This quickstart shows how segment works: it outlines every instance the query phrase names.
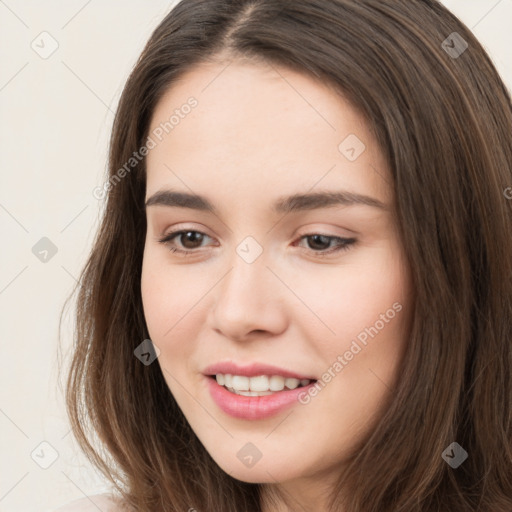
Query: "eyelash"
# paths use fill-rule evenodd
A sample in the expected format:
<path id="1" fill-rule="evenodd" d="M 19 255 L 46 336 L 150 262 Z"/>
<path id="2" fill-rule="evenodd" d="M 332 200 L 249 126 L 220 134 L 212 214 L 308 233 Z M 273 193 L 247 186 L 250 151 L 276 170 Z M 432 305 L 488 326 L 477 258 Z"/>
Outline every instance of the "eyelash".
<path id="1" fill-rule="evenodd" d="M 311 234 L 304 235 L 298 239 L 300 240 L 305 239 L 315 236 L 320 236 L 331 240 L 335 240 L 339 241 L 338 247 L 333 249 L 317 251 L 309 249 L 315 256 L 324 257 L 333 254 L 349 250 L 357 241 L 355 238 L 345 238 L 327 235 L 320 233 L 313 233 Z M 187 229 L 185 230 L 178 230 L 167 234 L 164 238 L 158 239 L 158 242 L 168 246 L 168 249 L 173 253 L 179 253 L 185 257 L 193 255 L 198 249 L 185 250 L 179 249 L 168 245 L 174 240 L 177 236 L 191 232 L 194 233 L 198 233 L 207 237 L 212 238 L 205 234 L 196 230 Z"/>

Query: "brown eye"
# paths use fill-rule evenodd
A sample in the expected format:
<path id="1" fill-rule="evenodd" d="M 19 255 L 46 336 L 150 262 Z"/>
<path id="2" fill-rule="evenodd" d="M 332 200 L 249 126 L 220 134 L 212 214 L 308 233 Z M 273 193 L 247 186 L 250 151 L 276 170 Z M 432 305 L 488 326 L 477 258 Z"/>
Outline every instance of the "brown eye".
<path id="1" fill-rule="evenodd" d="M 309 247 L 314 250 L 324 250 L 328 249 L 332 241 L 332 238 L 324 235 L 311 235 L 306 237 Z M 313 243 L 308 243 L 311 242 Z"/>
<path id="2" fill-rule="evenodd" d="M 206 234 L 193 230 L 181 230 L 169 234 L 162 239 L 158 240 L 162 244 L 169 246 L 169 250 L 173 252 L 186 253 L 184 254 L 195 252 L 195 249 L 199 249 L 205 237 L 210 238 Z M 181 248 L 175 246 L 175 239 L 179 240 Z"/>
<path id="3" fill-rule="evenodd" d="M 327 255 L 349 249 L 357 240 L 353 238 L 344 238 L 320 234 L 314 234 L 304 235 L 300 240 L 306 239 L 310 252 L 314 252 L 320 256 Z M 329 249 L 331 243 L 336 241 L 337 242 L 333 249 Z"/>
<path id="4" fill-rule="evenodd" d="M 176 235 L 182 244 L 186 249 L 192 249 L 197 248 L 197 243 L 200 246 L 204 236 L 203 234 L 196 231 L 184 231 L 180 232 Z"/>

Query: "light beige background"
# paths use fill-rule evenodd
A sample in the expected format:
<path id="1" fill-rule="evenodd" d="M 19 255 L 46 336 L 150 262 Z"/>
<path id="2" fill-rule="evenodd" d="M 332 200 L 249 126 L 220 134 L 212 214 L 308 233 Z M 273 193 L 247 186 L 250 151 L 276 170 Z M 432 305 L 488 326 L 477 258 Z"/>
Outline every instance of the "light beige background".
<path id="1" fill-rule="evenodd" d="M 0 512 L 50 511 L 63 503 L 108 489 L 78 450 L 69 430 L 61 392 L 57 386 L 57 329 L 60 310 L 85 261 L 101 211 L 101 203 L 92 196 L 93 189 L 103 183 L 109 134 L 115 110 L 124 82 L 150 34 L 175 2 L 160 0 L 60 1 L 0 0 L 0 53 L 0 156 L 1 160 L 0 217 L 2 240 L 0 275 L 1 390 L 0 395 Z M 469 26 L 488 50 L 507 84 L 512 89 L 512 0 L 444 0 L 445 4 Z M 43 237 L 50 238 L 58 252 L 43 263 L 33 253 L 31 248 Z M 72 320 L 68 317 L 64 325 L 65 347 L 71 347 Z M 58 47 L 52 55 L 43 58 L 58 43 Z"/>

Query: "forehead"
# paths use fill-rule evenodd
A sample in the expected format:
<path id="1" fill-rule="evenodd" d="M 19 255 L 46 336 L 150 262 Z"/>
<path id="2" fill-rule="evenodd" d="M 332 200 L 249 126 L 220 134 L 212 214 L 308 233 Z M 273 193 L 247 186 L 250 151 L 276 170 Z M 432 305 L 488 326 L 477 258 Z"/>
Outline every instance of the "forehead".
<path id="1" fill-rule="evenodd" d="M 236 192 L 238 197 L 252 198 L 256 195 L 277 195 L 284 190 L 291 192 L 308 189 L 316 186 L 348 189 L 353 192 L 371 193 L 384 201 L 389 200 L 390 191 L 385 178 L 386 170 L 380 151 L 368 126 L 355 109 L 329 86 L 298 72 L 268 64 L 229 61 L 224 63 L 202 64 L 193 68 L 172 85 L 157 105 L 150 122 L 150 134 L 158 133 L 161 140 L 153 135 L 156 145 L 147 155 L 147 185 L 148 195 L 165 186 L 181 183 L 197 192 L 224 193 L 228 198 L 230 192 Z M 194 107 L 189 109 L 190 98 L 194 99 Z M 347 153 L 353 147 L 357 153 Z"/>

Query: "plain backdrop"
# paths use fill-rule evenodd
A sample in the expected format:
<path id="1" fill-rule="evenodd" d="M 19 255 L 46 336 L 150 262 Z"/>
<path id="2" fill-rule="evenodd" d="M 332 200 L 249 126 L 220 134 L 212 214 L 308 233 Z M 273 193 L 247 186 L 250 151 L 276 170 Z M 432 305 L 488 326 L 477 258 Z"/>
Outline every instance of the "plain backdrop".
<path id="1" fill-rule="evenodd" d="M 58 383 L 57 345 L 59 315 L 64 301 L 76 280 L 89 252 L 103 204 L 93 196 L 93 189 L 104 182 L 109 135 L 118 99 L 130 71 L 151 33 L 176 2 L 160 0 L 108 0 L 46 0 L 0 0 L 0 120 L 0 223 L 2 235 L 0 277 L 0 373 L 1 379 L 0 402 L 0 512 L 50 511 L 74 499 L 108 490 L 106 483 L 81 454 L 71 434 Z M 512 89 L 512 0 L 444 0 L 445 5 L 470 27 L 488 51 L 508 86 Z M 68 316 L 63 325 L 63 347 L 72 347 L 72 321 Z"/>

